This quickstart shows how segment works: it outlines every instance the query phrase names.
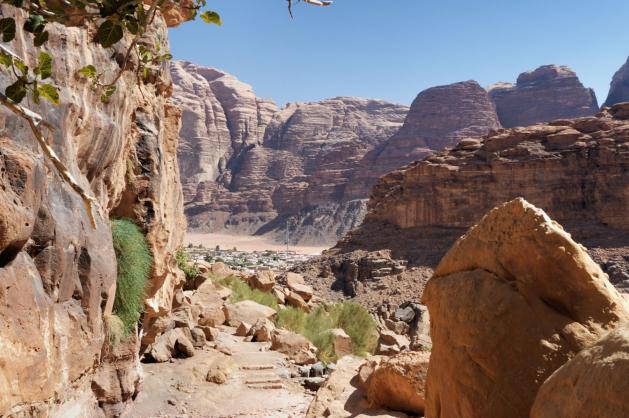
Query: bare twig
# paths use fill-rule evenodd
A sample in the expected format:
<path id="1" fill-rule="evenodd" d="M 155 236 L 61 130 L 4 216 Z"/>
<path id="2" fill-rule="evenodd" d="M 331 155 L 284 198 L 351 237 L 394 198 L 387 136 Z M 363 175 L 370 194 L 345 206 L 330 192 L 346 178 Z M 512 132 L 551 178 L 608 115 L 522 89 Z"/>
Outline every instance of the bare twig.
<path id="1" fill-rule="evenodd" d="M 332 4 L 333 3 L 332 1 L 324 0 L 302 0 L 306 3 L 319 6 L 328 6 Z M 292 8 L 293 0 L 287 0 L 289 16 L 293 19 Z"/>

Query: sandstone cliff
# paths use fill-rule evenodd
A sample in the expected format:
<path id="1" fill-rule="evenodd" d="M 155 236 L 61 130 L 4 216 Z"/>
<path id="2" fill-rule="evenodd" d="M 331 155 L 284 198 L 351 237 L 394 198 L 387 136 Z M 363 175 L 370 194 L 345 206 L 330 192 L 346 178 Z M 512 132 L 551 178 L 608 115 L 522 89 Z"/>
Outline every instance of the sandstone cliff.
<path id="1" fill-rule="evenodd" d="M 629 164 L 629 104 L 615 106 L 594 117 L 561 120 L 528 127 L 497 130 L 480 139 L 464 139 L 453 149 L 444 151 L 383 176 L 374 189 L 368 205 L 369 211 L 362 225 L 348 234 L 321 258 L 301 267 L 318 291 L 331 288 L 367 299 L 382 300 L 382 295 L 395 299 L 399 293 L 408 294 L 421 291 L 425 282 L 425 267 L 434 267 L 454 241 L 492 207 L 520 196 L 542 208 L 565 226 L 576 239 L 586 245 L 590 254 L 603 268 L 615 286 L 625 292 L 629 292 L 629 225 L 625 213 L 628 206 Z M 394 292 L 383 293 L 384 283 L 394 284 Z"/>
<path id="2" fill-rule="evenodd" d="M 604 104 L 606 106 L 611 106 L 618 103 L 629 101 L 629 58 L 626 63 L 615 73 L 612 79 L 608 96 Z"/>
<path id="3" fill-rule="evenodd" d="M 115 74 L 118 68 L 109 51 L 92 43 L 91 28 L 69 27 L 52 24 L 47 27 L 51 39 L 45 47 L 54 58 L 53 73 L 61 95 L 60 106 L 33 105 L 54 127 L 50 144 L 80 184 L 95 195 L 101 207 L 95 214 L 96 227 L 92 228 L 80 197 L 65 183 L 42 155 L 25 122 L 5 110 L 0 114 L 1 169 L 0 228 L 0 341 L 0 415 L 23 416 L 87 416 L 118 413 L 123 403 L 136 394 L 139 380 L 135 341 L 113 353 L 106 352 L 104 319 L 111 311 L 115 293 L 116 259 L 111 242 L 110 217 L 129 217 L 139 224 L 146 234 L 155 259 L 146 306 L 146 320 L 170 310 L 173 287 L 180 275 L 172 255 L 185 230 L 176 156 L 180 111 L 167 100 L 172 85 L 167 68 L 162 68 L 155 85 L 138 86 L 134 74 L 123 74 L 110 104 L 103 104 L 88 83 L 76 77 L 76 71 L 84 65 L 95 64 L 107 74 Z M 31 38 L 20 31 L 10 48 L 31 63 L 35 60 Z M 151 34 L 167 47 L 166 24 L 160 16 L 153 27 Z M 2 6 L 3 14 L 17 16 L 18 28 L 22 27 L 23 15 L 9 6 Z M 130 44 L 126 38 L 115 49 L 121 51 Z"/>
<path id="4" fill-rule="evenodd" d="M 313 103 L 290 104 L 279 111 L 272 102 L 257 98 L 249 86 L 220 71 L 181 62 L 173 65 L 172 74 L 176 84 L 174 96 L 183 109 L 183 126 L 178 156 L 181 165 L 187 217 L 192 230 L 227 231 L 234 233 L 266 233 L 284 235 L 282 231 L 289 223 L 293 240 L 305 243 L 332 242 L 349 229 L 359 224 L 364 214 L 364 202 L 371 184 L 347 190 L 356 174 L 356 166 L 365 154 L 390 137 L 402 124 L 408 107 L 375 100 L 340 97 Z"/>
<path id="5" fill-rule="evenodd" d="M 500 122 L 504 127 L 525 126 L 540 122 L 545 122 L 561 118 L 569 118 L 594 115 L 598 110 L 598 106 L 594 91 L 583 86 L 575 72 L 566 66 L 546 65 L 533 70 L 520 74 L 515 85 L 507 83 L 499 83 L 489 87 L 489 94 L 495 103 Z"/>

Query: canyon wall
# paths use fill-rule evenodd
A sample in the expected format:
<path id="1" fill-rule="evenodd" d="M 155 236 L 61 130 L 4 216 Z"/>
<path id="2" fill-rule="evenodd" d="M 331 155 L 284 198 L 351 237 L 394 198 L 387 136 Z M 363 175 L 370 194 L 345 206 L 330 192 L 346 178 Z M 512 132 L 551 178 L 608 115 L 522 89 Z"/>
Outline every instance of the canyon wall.
<path id="1" fill-rule="evenodd" d="M 288 226 L 293 244 L 329 244 L 358 225 L 366 212 L 365 202 L 380 176 L 456 144 L 463 139 L 483 136 L 504 126 L 526 125 L 561 118 L 593 115 L 598 110 L 593 90 L 584 87 L 572 70 L 564 66 L 548 65 L 520 74 L 515 85 L 501 83 L 486 90 L 471 80 L 427 89 L 418 94 L 407 113 L 406 107 L 375 100 L 348 98 L 329 99 L 316 103 L 290 104 L 279 111 L 271 101 L 257 98 L 250 86 L 221 71 L 179 61 L 171 68 L 175 85 L 174 97 L 183 109 L 183 126 L 178 154 L 183 177 L 186 213 L 191 229 L 196 231 L 267 235 L 283 242 Z"/>
<path id="2" fill-rule="evenodd" d="M 24 103 L 51 123 L 49 143 L 81 186 L 96 196 L 93 228 L 81 197 L 62 180 L 49 161 L 45 159 L 25 121 L 4 109 L 0 109 L 0 196 L 0 323 L 0 416 L 97 416 L 119 414 L 125 403 L 137 394 L 140 377 L 137 365 L 137 341 L 133 339 L 112 351 L 106 340 L 106 319 L 111 313 L 116 287 L 116 258 L 112 245 L 110 218 L 129 217 L 145 232 L 155 260 L 147 296 L 145 317 L 147 321 L 170 310 L 173 288 L 181 274 L 172 255 L 184 234 L 183 201 L 176 157 L 180 112 L 168 99 L 172 88 L 166 64 L 155 74 L 155 84 L 138 85 L 134 74 L 124 73 L 118 82 L 118 90 L 107 104 L 100 102 L 100 93 L 75 74 L 79 68 L 92 63 L 111 78 L 120 69 L 111 54 L 126 50 L 132 40 L 127 38 L 111 49 L 103 49 L 92 41 L 94 27 L 69 27 L 49 23 L 50 40 L 44 47 L 53 58 L 53 77 L 60 90 L 60 105 Z M 34 64 L 36 51 L 30 35 L 18 30 L 16 40 L 7 45 L 29 64 Z M 167 48 L 168 42 L 165 20 L 158 16 L 149 34 Z M 18 28 L 24 24 L 24 14 L 9 6 L 2 6 L 2 14 L 16 17 Z M 10 79 L 1 74 L 2 86 Z"/>
<path id="3" fill-rule="evenodd" d="M 369 211 L 362 225 L 348 234 L 323 257 L 324 265 L 333 265 L 353 252 L 390 250 L 392 259 L 405 259 L 410 265 L 434 267 L 455 239 L 492 207 L 521 196 L 543 209 L 556 219 L 578 240 L 586 245 L 594 259 L 601 264 L 613 283 L 622 291 L 629 291 L 629 225 L 625 214 L 629 201 L 629 104 L 619 104 L 592 117 L 559 120 L 531 126 L 497 130 L 479 139 L 465 139 L 454 147 L 385 175 L 375 187 L 368 205 Z M 319 272 L 325 276 L 331 270 L 319 267 Z"/>
<path id="4" fill-rule="evenodd" d="M 610 84 L 610 89 L 604 105 L 607 106 L 611 106 L 618 103 L 625 102 L 629 102 L 629 59 L 619 69 L 614 75 Z"/>
<path id="5" fill-rule="evenodd" d="M 526 126 L 536 123 L 549 121 L 562 118 L 569 118 L 594 115 L 598 110 L 597 100 L 593 90 L 584 87 L 573 70 L 565 66 L 547 65 L 522 73 L 518 76 L 516 84 L 504 83 L 498 83 L 489 87 L 489 93 L 496 106 L 497 113 L 501 123 L 505 127 Z"/>
<path id="6" fill-rule="evenodd" d="M 333 242 L 349 229 L 359 224 L 365 211 L 365 202 L 370 184 L 359 191 L 346 189 L 356 174 L 355 168 L 364 155 L 394 134 L 403 122 L 408 107 L 375 100 L 341 97 L 314 103 L 289 104 L 279 111 L 271 101 L 256 98 L 249 86 L 222 71 L 177 61 L 172 68 L 176 100 L 183 110 L 183 126 L 178 156 L 181 165 L 187 217 L 192 231 L 227 231 L 238 234 L 269 234 L 283 240 L 286 225 L 290 225 L 292 241 L 317 244 Z"/>

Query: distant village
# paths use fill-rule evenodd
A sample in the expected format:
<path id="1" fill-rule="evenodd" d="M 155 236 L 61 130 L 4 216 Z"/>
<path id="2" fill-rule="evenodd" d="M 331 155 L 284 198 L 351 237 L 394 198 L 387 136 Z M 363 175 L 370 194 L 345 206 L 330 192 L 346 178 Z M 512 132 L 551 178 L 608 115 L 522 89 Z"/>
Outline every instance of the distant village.
<path id="1" fill-rule="evenodd" d="M 314 255 L 302 254 L 290 250 L 280 251 L 267 250 L 250 252 L 246 251 L 241 251 L 234 247 L 230 249 L 223 249 L 218 245 L 213 248 L 207 248 L 201 245 L 190 245 L 186 248 L 190 258 L 194 260 L 204 260 L 211 263 L 216 262 L 222 262 L 234 269 L 242 272 L 246 274 L 251 274 L 258 270 L 265 269 L 271 269 L 277 271 L 284 271 L 288 270 L 298 263 L 302 262 L 314 257 Z"/>

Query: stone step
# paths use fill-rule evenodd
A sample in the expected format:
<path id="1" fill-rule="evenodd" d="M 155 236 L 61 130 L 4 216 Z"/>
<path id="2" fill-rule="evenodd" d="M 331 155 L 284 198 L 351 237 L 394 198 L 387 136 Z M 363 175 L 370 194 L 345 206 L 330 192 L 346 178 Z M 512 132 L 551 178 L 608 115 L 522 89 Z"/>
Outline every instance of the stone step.
<path id="1" fill-rule="evenodd" d="M 277 378 L 270 378 L 264 379 L 266 378 L 258 379 L 247 379 L 244 383 L 248 385 L 271 384 L 277 384 L 281 383 L 281 379 L 276 377 Z"/>
<path id="2" fill-rule="evenodd" d="M 277 383 L 272 383 L 274 384 L 249 384 L 246 386 L 250 389 L 285 389 L 285 385 Z"/>
<path id="3" fill-rule="evenodd" d="M 276 366 L 271 364 L 272 365 L 266 364 L 268 365 L 242 365 L 240 366 L 241 370 L 272 370 L 276 368 Z"/>

